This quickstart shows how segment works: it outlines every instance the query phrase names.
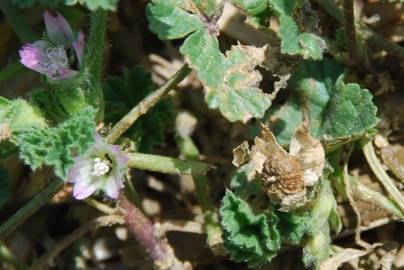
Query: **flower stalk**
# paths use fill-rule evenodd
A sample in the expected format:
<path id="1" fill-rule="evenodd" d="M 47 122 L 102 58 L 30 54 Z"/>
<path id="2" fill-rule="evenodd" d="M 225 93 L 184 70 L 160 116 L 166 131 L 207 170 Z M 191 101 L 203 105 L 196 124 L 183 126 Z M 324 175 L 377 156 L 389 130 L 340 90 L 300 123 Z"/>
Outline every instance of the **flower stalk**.
<path id="1" fill-rule="evenodd" d="M 175 255 L 171 246 L 169 245 L 162 232 L 159 232 L 156 226 L 143 214 L 141 210 L 128 201 L 128 199 L 121 195 L 120 201 L 120 205 L 124 214 L 124 219 L 129 230 L 144 249 L 151 260 L 153 264 L 153 268 L 159 270 L 186 270 L 184 269 L 191 270 L 192 266 L 187 262 L 181 262 Z"/>

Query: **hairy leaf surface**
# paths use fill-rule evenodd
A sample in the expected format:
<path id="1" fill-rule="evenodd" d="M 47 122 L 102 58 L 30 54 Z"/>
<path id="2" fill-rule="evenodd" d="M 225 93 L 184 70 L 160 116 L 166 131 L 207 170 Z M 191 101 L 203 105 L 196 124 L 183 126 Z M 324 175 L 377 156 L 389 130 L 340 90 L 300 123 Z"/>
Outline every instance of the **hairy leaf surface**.
<path id="1" fill-rule="evenodd" d="M 91 107 L 73 116 L 68 120 L 56 127 L 40 129 L 36 128 L 29 128 L 25 130 L 18 135 L 18 145 L 20 148 L 20 158 L 34 170 L 44 165 L 53 166 L 56 175 L 63 180 L 70 166 L 74 163 L 73 158 L 74 156 L 83 154 L 94 141 L 95 125 L 94 121 L 96 112 Z"/>
<path id="2" fill-rule="evenodd" d="M 358 84 L 350 83 L 344 83 L 343 69 L 339 64 L 332 60 L 325 59 L 321 61 L 304 61 L 297 72 L 293 76 L 290 83 L 291 95 L 287 102 L 270 116 L 270 123 L 277 136 L 281 144 L 288 144 L 292 135 L 303 122 L 302 108 L 307 110 L 310 122 L 310 132 L 313 136 L 322 138 L 328 141 L 332 141 L 342 138 L 358 136 L 376 125 L 379 120 L 376 116 L 377 107 L 373 104 L 371 93 L 365 89 L 361 89 Z"/>
<path id="3" fill-rule="evenodd" d="M 225 231 L 225 245 L 230 254 L 231 258 L 235 261 L 240 262 L 248 262 L 250 267 L 258 267 L 270 261 L 277 253 L 280 248 L 281 238 L 276 226 L 278 221 L 275 215 L 271 215 L 269 219 L 265 214 L 254 214 L 246 201 L 239 198 L 231 191 L 227 190 L 220 211 L 222 218 L 221 223 Z"/>
<path id="4" fill-rule="evenodd" d="M 193 69 L 195 69 L 206 90 L 205 100 L 210 108 L 217 109 L 230 121 L 241 121 L 245 122 L 254 117 L 261 118 L 272 103 L 270 98 L 258 88 L 262 76 L 254 69 L 265 59 L 249 55 L 248 50 L 254 50 L 249 47 L 235 46 L 225 55 L 221 53 L 216 35 L 216 25 L 206 22 L 206 18 L 200 17 L 200 13 L 195 6 L 214 6 L 213 1 L 196 1 L 172 0 L 168 1 L 156 0 L 148 5 L 147 13 L 150 24 L 150 29 L 162 39 L 169 39 L 186 38 L 180 49 L 181 53 L 185 55 L 187 61 Z"/>

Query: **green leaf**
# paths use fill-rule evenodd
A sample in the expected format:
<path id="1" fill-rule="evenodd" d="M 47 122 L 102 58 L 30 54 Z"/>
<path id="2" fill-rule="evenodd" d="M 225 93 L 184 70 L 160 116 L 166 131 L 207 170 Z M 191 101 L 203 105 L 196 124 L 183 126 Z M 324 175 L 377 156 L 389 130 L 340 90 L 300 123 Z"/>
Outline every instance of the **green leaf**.
<path id="1" fill-rule="evenodd" d="M 248 180 L 248 175 L 252 174 L 254 168 L 254 164 L 250 163 L 248 163 L 238 168 L 235 173 L 231 176 L 230 181 L 230 186 L 235 193 L 239 196 L 244 199 L 248 199 L 248 198 L 257 194 L 261 191 L 261 187 L 260 184 L 257 179 L 251 180 L 253 181 Z"/>
<path id="2" fill-rule="evenodd" d="M 42 114 L 37 107 L 31 104 L 26 101 L 21 99 L 17 99 L 12 101 L 2 97 L 0 97 L 0 159 L 5 158 L 13 153 L 17 151 L 15 143 L 15 135 L 24 130 L 32 127 L 39 128 L 43 128 L 48 125 Z"/>
<path id="3" fill-rule="evenodd" d="M 330 142 L 349 137 L 358 137 L 368 130 L 376 126 L 379 120 L 376 116 L 377 107 L 373 104 L 371 93 L 365 89 L 361 89 L 359 85 L 351 83 L 346 84 L 343 80 L 344 69 L 336 62 L 328 59 L 320 61 L 303 61 L 299 68 L 294 74 L 289 84 L 292 91 L 291 96 L 285 104 L 277 110 L 272 113 L 271 118 L 276 120 L 270 124 L 281 144 L 287 144 L 296 130 L 302 123 L 303 118 L 301 110 L 302 106 L 307 108 L 310 124 L 310 132 L 313 136 L 322 138 Z"/>
<path id="4" fill-rule="evenodd" d="M 281 238 L 276 226 L 278 221 L 275 215 L 271 215 L 269 218 L 263 214 L 256 215 L 252 211 L 247 202 L 239 198 L 231 191 L 227 190 L 220 209 L 220 213 L 222 218 L 221 223 L 224 229 L 224 233 L 225 247 L 229 252 L 232 259 L 237 262 L 248 262 L 249 267 L 258 267 L 270 261 L 277 253 L 280 248 Z"/>
<path id="5" fill-rule="evenodd" d="M 270 16 L 274 14 L 278 17 L 280 27 L 277 33 L 281 41 L 281 52 L 285 54 L 294 55 L 300 55 L 305 59 L 311 59 L 318 60 L 322 59 L 322 55 L 326 46 L 325 41 L 317 35 L 310 33 L 302 33 L 294 19 L 294 13 L 301 6 L 302 1 L 298 0 L 290 0 L 286 1 L 282 0 L 232 0 L 232 2 L 244 10 L 249 15 L 248 20 L 250 22 L 257 28 L 266 28 L 265 23 L 269 21 Z"/>
<path id="6" fill-rule="evenodd" d="M 281 233 L 283 242 L 294 245 L 298 245 L 306 234 L 310 234 L 312 231 L 312 223 L 313 221 L 309 212 L 304 212 L 300 213 L 292 211 L 288 212 L 283 212 L 279 211 L 275 214 L 279 217 L 279 223 L 278 227 L 280 228 Z"/>
<path id="7" fill-rule="evenodd" d="M 261 78 L 260 72 L 253 70 L 264 60 L 263 54 L 259 57 L 252 47 L 235 46 L 225 55 L 220 52 L 217 38 L 212 32 L 212 26 L 205 22 L 207 18 L 199 18 L 189 1 L 181 0 L 173 0 L 167 1 L 155 0 L 148 5 L 147 13 L 150 24 L 149 28 L 162 39 L 169 39 L 186 38 L 180 50 L 192 68 L 195 69 L 206 90 L 205 100 L 212 109 L 219 109 L 224 116 L 231 121 L 247 121 L 253 117 L 261 118 L 271 104 L 271 99 L 258 88 Z M 195 6 L 215 6 L 212 1 L 192 1 Z M 251 57 L 250 53 L 255 54 Z"/>
<path id="8" fill-rule="evenodd" d="M 21 99 L 10 101 L 4 98 L 1 98 L 0 103 L 0 123 L 8 123 L 12 132 L 17 132 L 26 128 L 33 127 L 42 128 L 47 126 L 46 120 L 43 117 L 39 109 L 26 101 Z"/>
<path id="9" fill-rule="evenodd" d="M 203 12 L 203 14 L 207 16 L 208 17 L 210 17 L 215 14 L 216 9 L 218 8 L 220 3 L 223 0 L 193 0 L 193 3 L 197 6 L 199 10 Z"/>
<path id="10" fill-rule="evenodd" d="M 6 169 L 0 166 L 0 210 L 6 202 L 10 199 L 12 194 L 11 189 L 11 187 L 9 175 Z"/>
<path id="11" fill-rule="evenodd" d="M 55 174 L 63 180 L 70 166 L 74 163 L 73 156 L 83 154 L 94 141 L 95 125 L 94 121 L 96 113 L 93 108 L 88 108 L 75 115 L 57 127 L 40 129 L 41 128 L 29 128 L 18 134 L 18 141 L 17 143 L 20 148 L 20 158 L 34 170 L 44 165 L 54 166 Z"/>
<path id="12" fill-rule="evenodd" d="M 149 27 L 151 31 L 158 35 L 159 39 L 175 39 L 182 38 L 195 31 L 204 27 L 202 21 L 198 16 L 187 11 L 187 1 L 183 0 L 153 0 L 147 7 L 146 14 L 149 21 Z"/>
<path id="13" fill-rule="evenodd" d="M 118 2 L 118 0 L 64 0 L 64 3 L 67 5 L 74 5 L 78 3 L 81 3 L 79 4 L 84 5 L 89 9 L 93 11 L 98 9 L 102 9 L 107 10 L 114 11 L 116 10 L 116 6 Z"/>
<path id="14" fill-rule="evenodd" d="M 260 73 L 253 69 L 264 59 L 258 59 L 249 55 L 248 50 L 252 47 L 244 47 L 240 45 L 234 46 L 227 52 L 226 56 L 220 52 L 217 38 L 209 34 L 207 30 L 198 30 L 187 38 L 180 50 L 186 57 L 192 68 L 196 69 L 199 77 L 205 87 L 206 93 L 205 99 L 211 109 L 218 108 L 225 117 L 232 122 L 237 121 L 247 122 L 251 117 L 262 118 L 265 112 L 271 105 L 271 100 L 269 96 L 262 92 L 258 87 L 261 77 Z"/>
<path id="15" fill-rule="evenodd" d="M 121 118 L 155 89 L 150 73 L 145 72 L 143 68 L 139 67 L 135 67 L 130 69 L 124 69 L 122 78 L 116 77 L 110 77 L 107 82 L 104 88 L 104 94 L 106 105 L 106 122 L 117 123 Z M 158 145 L 164 143 L 164 132 L 174 120 L 174 113 L 171 105 L 168 100 L 163 100 L 147 113 L 139 118 L 136 122 L 124 135 L 135 141 L 137 150 L 143 152 L 151 152 L 154 145 Z"/>

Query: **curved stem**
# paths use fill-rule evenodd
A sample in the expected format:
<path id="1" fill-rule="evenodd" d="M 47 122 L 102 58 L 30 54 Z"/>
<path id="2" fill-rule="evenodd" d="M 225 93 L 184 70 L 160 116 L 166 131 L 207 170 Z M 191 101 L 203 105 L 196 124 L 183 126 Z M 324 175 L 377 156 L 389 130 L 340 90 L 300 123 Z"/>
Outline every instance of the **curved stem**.
<path id="1" fill-rule="evenodd" d="M 146 113 L 164 97 L 177 85 L 190 73 L 191 69 L 185 64 L 181 69 L 176 72 L 167 82 L 154 92 L 150 94 L 139 103 L 113 127 L 110 133 L 107 138 L 107 142 L 111 144 L 115 142 L 127 129 L 131 127 L 136 120 L 142 115 Z"/>
<path id="2" fill-rule="evenodd" d="M 388 193 L 397 204 L 402 211 L 404 211 L 404 198 L 400 191 L 396 186 L 394 182 L 388 175 L 385 171 L 375 152 L 371 139 L 363 146 L 363 151 L 367 161 L 373 172 L 384 187 Z"/>
<path id="3" fill-rule="evenodd" d="M 57 179 L 52 182 L 44 189 L 42 190 L 32 199 L 24 206 L 20 209 L 11 217 L 4 223 L 0 227 L 0 240 L 2 240 L 6 237 L 17 228 L 28 218 L 44 205 L 63 187 L 64 183 L 61 179 Z"/>

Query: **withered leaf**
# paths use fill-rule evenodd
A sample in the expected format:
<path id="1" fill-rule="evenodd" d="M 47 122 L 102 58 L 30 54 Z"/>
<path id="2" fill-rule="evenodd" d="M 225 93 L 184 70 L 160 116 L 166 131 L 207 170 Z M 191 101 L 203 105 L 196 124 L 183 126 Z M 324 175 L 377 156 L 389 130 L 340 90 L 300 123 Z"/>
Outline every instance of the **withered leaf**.
<path id="1" fill-rule="evenodd" d="M 299 128 L 292 139 L 290 146 L 289 153 L 294 156 L 298 159 L 303 169 L 304 178 L 305 186 L 313 186 L 318 180 L 321 176 L 323 171 L 325 160 L 325 152 L 323 147 L 319 140 L 311 136 L 308 131 L 304 128 Z"/>

